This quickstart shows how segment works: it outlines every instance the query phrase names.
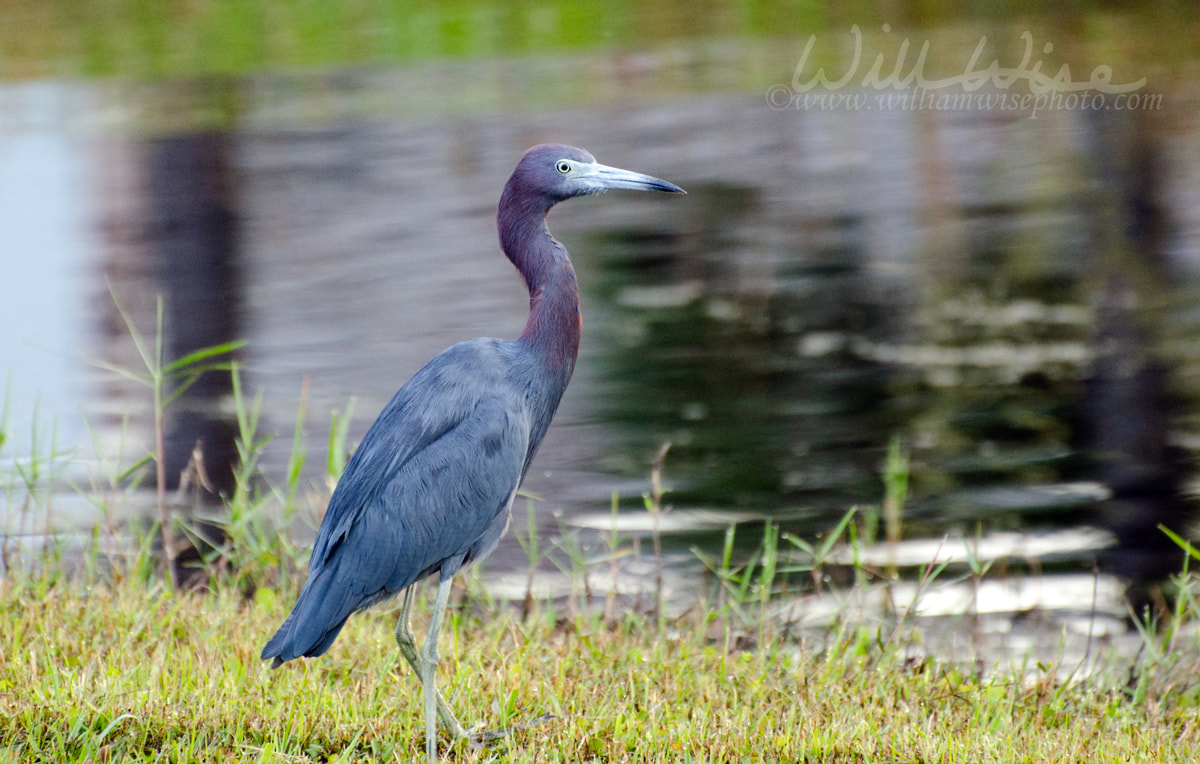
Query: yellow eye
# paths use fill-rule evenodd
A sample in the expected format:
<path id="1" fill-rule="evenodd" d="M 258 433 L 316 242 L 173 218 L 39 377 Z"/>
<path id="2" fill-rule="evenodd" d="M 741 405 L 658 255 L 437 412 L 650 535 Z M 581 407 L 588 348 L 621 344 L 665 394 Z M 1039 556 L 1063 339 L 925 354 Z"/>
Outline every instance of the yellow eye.
<path id="1" fill-rule="evenodd" d="M 555 168 L 562 174 L 567 174 L 571 169 L 570 163 L 565 160 L 559 160 Z"/>

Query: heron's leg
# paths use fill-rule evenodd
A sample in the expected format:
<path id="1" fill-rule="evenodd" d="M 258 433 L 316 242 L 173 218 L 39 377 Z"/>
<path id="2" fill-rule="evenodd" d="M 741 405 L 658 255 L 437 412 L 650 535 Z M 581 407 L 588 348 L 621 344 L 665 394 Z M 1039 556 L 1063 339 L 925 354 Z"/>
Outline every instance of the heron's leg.
<path id="1" fill-rule="evenodd" d="M 412 630 L 411 619 L 411 609 L 415 596 L 415 585 L 407 588 L 403 596 L 400 615 L 395 630 L 395 638 L 402 655 L 420 681 L 424 682 L 425 673 L 422 665 L 423 661 L 417 650 L 415 636 Z M 437 713 L 441 719 L 443 726 L 452 738 L 458 739 L 467 737 L 467 732 L 450 709 L 440 692 L 434 686 L 434 691 Z"/>
<path id="2" fill-rule="evenodd" d="M 443 709 L 438 707 L 438 693 L 435 685 L 436 671 L 438 660 L 438 638 L 441 624 L 450 594 L 453 576 L 444 576 L 440 578 L 430 623 L 423 651 L 422 676 L 425 705 L 427 759 L 431 762 L 437 762 L 436 735 L 436 716 Z M 445 711 L 456 726 L 461 730 L 461 726 L 447 707 Z"/>
<path id="3" fill-rule="evenodd" d="M 411 618 L 411 608 L 414 597 L 415 585 L 411 585 L 404 591 L 400 614 L 395 631 L 395 636 L 398 646 L 403 657 L 417 675 L 421 677 L 421 672 L 415 637 L 412 631 Z"/>

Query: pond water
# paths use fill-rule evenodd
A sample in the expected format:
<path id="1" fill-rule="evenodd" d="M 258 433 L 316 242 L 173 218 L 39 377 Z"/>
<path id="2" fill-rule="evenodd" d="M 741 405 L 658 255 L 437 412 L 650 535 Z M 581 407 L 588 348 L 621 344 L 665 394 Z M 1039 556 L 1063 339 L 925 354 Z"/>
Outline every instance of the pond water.
<path id="1" fill-rule="evenodd" d="M 895 533 L 915 546 L 890 546 L 893 564 L 919 569 L 945 534 L 1006 539 L 994 556 L 1017 570 L 1118 574 L 1108 610 L 1119 619 L 1121 582 L 1159 580 L 1181 561 L 1156 525 L 1186 530 L 1192 521 L 1200 363 L 1200 118 L 1194 45 L 1148 53 L 1164 22 L 1093 14 L 1081 29 L 1054 18 L 1019 24 L 976 21 L 859 31 L 863 64 L 929 40 L 929 76 L 960 73 L 979 40 L 1017 70 L 1027 31 L 1053 73 L 1067 62 L 1077 83 L 1100 65 L 1112 66 L 1111 84 L 1144 81 L 1131 108 L 1014 108 L 878 100 L 881 90 L 856 83 L 826 93 L 867 98 L 861 103 L 802 100 L 818 66 L 849 72 L 855 55 L 851 23 L 827 23 L 805 63 L 806 29 L 780 36 L 674 38 L 635 46 L 546 52 L 522 58 L 373 62 L 168 78 L 18 81 L 0 85 L 0 252 L 4 265 L 0 367 L 8 377 L 6 524 L 10 535 L 88 527 L 96 512 L 69 492 L 51 490 L 49 518 L 29 515 L 12 458 L 31 450 L 62 455 L 48 479 L 86 485 L 108 461 L 136 462 L 153 441 L 149 391 L 82 359 L 134 368 L 139 360 L 107 285 L 146 335 L 154 335 L 156 295 L 164 295 L 168 354 L 242 338 L 243 387 L 262 393 L 263 468 L 281 483 L 298 412 L 305 411 L 301 517 L 314 522 L 328 493 L 324 477 L 330 416 L 352 401 L 351 446 L 398 387 L 441 348 L 471 336 L 516 337 L 528 310 L 527 294 L 496 244 L 494 210 L 501 187 L 525 147 L 545 141 L 584 145 L 601 161 L 667 178 L 689 190 L 685 198 L 616 193 L 568 202 L 551 213 L 551 228 L 571 251 L 583 290 L 584 338 L 576 375 L 526 483 L 539 529 L 548 537 L 576 531 L 591 554 L 610 525 L 613 496 L 627 536 L 649 532 L 643 503 L 654 453 L 667 441 L 665 547 L 671 586 L 686 593 L 701 567 L 691 548 L 718 554 L 728 523 L 741 523 L 740 543 L 753 548 L 766 520 L 807 539 L 828 531 L 851 506 L 880 505 L 889 443 L 909 459 L 908 495 Z M 171 410 L 168 475 L 179 475 L 198 440 L 215 484 L 227 479 L 234 430 L 228 382 L 212 374 Z M 512 533 L 488 564 L 501 590 L 525 587 L 524 556 Z M 1069 602 L 1020 599 L 1015 609 L 1088 607 L 1072 594 Z M 630 579 L 645 581 L 645 559 L 625 561 Z M 563 585 L 545 565 L 547 592 Z"/>

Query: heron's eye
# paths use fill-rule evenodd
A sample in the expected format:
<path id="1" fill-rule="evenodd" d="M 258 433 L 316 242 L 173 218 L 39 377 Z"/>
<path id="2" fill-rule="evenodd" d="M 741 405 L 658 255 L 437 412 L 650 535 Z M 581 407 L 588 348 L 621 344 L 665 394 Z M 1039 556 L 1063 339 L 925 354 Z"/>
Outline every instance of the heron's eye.
<path id="1" fill-rule="evenodd" d="M 571 169 L 570 163 L 565 160 L 559 160 L 556 166 L 557 171 L 563 174 L 567 174 Z"/>

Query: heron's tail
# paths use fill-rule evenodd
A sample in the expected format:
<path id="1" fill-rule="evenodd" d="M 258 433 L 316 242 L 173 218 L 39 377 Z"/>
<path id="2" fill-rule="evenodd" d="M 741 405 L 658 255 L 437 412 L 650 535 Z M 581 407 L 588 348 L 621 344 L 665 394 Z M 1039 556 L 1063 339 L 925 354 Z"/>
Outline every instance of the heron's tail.
<path id="1" fill-rule="evenodd" d="M 360 603 L 344 596 L 331 596 L 330 590 L 336 578 L 331 570 L 327 569 L 311 575 L 290 614 L 261 652 L 262 660 L 273 659 L 271 668 L 276 668 L 285 662 L 300 657 L 315 657 L 325 653 L 335 640 L 350 615 L 359 608 Z"/>

